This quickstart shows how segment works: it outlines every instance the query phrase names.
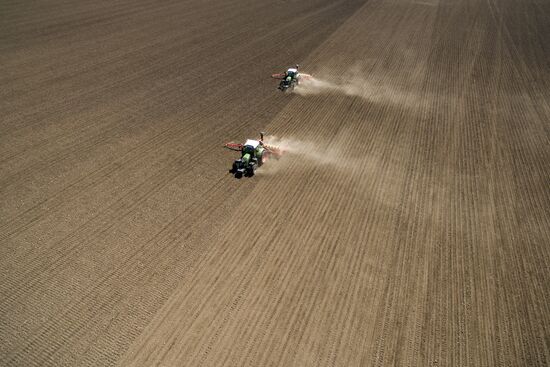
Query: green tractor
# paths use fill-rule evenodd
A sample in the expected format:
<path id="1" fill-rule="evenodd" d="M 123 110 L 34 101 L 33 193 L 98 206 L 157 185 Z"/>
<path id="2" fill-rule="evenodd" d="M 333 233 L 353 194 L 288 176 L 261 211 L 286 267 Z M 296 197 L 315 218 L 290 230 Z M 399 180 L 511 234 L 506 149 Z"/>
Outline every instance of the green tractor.
<path id="1" fill-rule="evenodd" d="M 255 174 L 255 170 L 262 165 L 273 155 L 277 157 L 282 153 L 278 148 L 265 145 L 263 142 L 263 133 L 260 133 L 260 140 L 247 139 L 244 144 L 234 143 L 226 143 L 224 147 L 241 152 L 241 156 L 239 159 L 235 160 L 230 171 L 237 178 L 241 178 L 242 176 L 251 177 Z"/>

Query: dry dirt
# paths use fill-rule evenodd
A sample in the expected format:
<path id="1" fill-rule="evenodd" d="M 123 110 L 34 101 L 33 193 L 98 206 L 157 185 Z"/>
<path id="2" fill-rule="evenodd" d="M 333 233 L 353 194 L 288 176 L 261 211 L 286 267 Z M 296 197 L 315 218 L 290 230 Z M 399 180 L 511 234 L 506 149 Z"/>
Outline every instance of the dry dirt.
<path id="1" fill-rule="evenodd" d="M 190 0 L 6 1 L 0 7 L 0 366 L 548 366 L 550 360 L 550 2 L 538 0 L 365 0 L 345 1 Z M 236 180 L 227 171 L 237 153 L 222 149 L 223 142 L 255 136 L 263 130 L 295 150 L 252 178 Z M 269 76 L 296 62 L 330 87 L 283 95 Z"/>

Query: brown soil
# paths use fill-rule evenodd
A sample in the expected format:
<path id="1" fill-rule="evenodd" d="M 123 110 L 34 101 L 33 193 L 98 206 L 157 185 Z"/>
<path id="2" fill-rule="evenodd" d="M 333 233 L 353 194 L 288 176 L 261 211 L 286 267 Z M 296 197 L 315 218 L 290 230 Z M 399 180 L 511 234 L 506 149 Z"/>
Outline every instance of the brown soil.
<path id="1" fill-rule="evenodd" d="M 0 336 L 0 366 L 545 366 L 550 364 L 550 2 L 533 0 L 453 0 L 255 1 L 251 0 L 81 1 L 50 0 L 38 2 L 5 1 L 0 12 Z M 236 180 L 227 171 L 237 154 L 223 149 L 223 142 L 257 137 L 259 131 L 301 143 L 308 150 L 268 163 L 255 177 Z M 342 86 L 353 84 L 353 93 L 342 87 L 306 95 L 280 93 L 270 75 L 298 61 L 304 71 Z"/>

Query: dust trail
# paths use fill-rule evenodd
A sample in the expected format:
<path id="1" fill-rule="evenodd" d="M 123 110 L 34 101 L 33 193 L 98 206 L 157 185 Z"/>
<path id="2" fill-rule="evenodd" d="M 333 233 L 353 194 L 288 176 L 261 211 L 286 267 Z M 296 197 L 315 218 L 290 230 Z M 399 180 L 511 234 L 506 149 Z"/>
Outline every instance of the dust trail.
<path id="1" fill-rule="evenodd" d="M 353 150 L 349 149 L 349 136 L 344 135 L 334 139 L 328 144 L 286 137 L 266 136 L 264 140 L 265 144 L 275 146 L 284 151 L 281 159 L 271 159 L 257 170 L 256 174 L 260 176 L 279 176 L 277 175 L 308 173 L 309 169 L 319 166 L 325 167 L 338 174 L 345 174 L 354 189 L 349 193 L 359 198 L 372 199 L 370 189 L 376 180 L 384 177 L 391 177 L 389 180 L 385 178 L 385 184 L 383 188 L 379 189 L 373 199 L 382 200 L 384 204 L 393 207 L 397 207 L 401 201 L 395 191 L 405 178 L 402 168 L 380 157 L 375 157 L 365 154 L 353 154 Z"/>
<path id="2" fill-rule="evenodd" d="M 294 89 L 294 93 L 304 96 L 308 96 L 322 94 L 335 93 L 358 97 L 374 103 L 383 103 L 398 104 L 404 106 L 410 107 L 418 103 L 418 98 L 416 95 L 396 86 L 390 86 L 381 82 L 375 83 L 367 79 L 364 74 L 356 70 L 352 70 L 348 72 L 338 76 L 326 73 L 320 73 L 313 76 L 307 75 L 307 77 L 302 79 L 299 85 Z"/>
<path id="3" fill-rule="evenodd" d="M 328 166 L 334 169 L 341 170 L 354 170 L 360 162 L 356 159 L 351 159 L 345 156 L 346 151 L 338 144 L 333 144 L 325 145 L 308 141 L 291 138 L 279 138 L 275 136 L 266 136 L 264 139 L 265 144 L 277 147 L 283 151 L 282 157 L 278 160 L 272 159 L 258 171 L 261 174 L 275 174 L 289 167 L 291 162 L 296 163 L 297 160 L 308 162 L 318 165 Z"/>
<path id="4" fill-rule="evenodd" d="M 321 79 L 318 77 L 311 76 L 303 79 L 300 83 L 294 90 L 295 93 L 305 96 L 332 92 L 355 96 L 363 96 L 364 88 L 360 87 L 362 83 L 358 80 L 354 81 L 340 82 L 332 81 L 328 79 Z"/>
<path id="5" fill-rule="evenodd" d="M 339 168 L 340 159 L 337 158 L 338 153 L 335 149 L 331 149 L 312 142 L 291 138 L 279 138 L 275 136 L 265 136 L 264 141 L 265 145 L 276 147 L 283 152 L 282 156 L 278 159 L 272 159 L 261 167 L 257 173 L 261 175 L 270 175 L 280 173 L 288 169 L 293 165 L 303 161 L 312 162 L 317 165 L 329 165 L 335 168 Z"/>
<path id="6" fill-rule="evenodd" d="M 275 146 L 284 151 L 284 155 L 298 155 L 309 160 L 311 160 L 319 164 L 335 164 L 339 161 L 336 157 L 337 153 L 334 149 L 330 149 L 330 147 L 324 147 L 309 141 L 305 141 L 291 138 L 279 138 L 275 136 L 269 136 L 264 139 L 266 144 Z"/>

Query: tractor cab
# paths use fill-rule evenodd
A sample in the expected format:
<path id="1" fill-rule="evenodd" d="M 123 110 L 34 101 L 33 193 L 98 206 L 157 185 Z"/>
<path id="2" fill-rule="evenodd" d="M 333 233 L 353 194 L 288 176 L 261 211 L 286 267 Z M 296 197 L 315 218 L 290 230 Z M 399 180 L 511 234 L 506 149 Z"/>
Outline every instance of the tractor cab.
<path id="1" fill-rule="evenodd" d="M 256 140 L 248 139 L 243 145 L 242 152 L 243 155 L 248 154 L 250 154 L 253 158 L 257 149 L 260 145 L 260 142 Z"/>
<path id="2" fill-rule="evenodd" d="M 286 75 L 292 77 L 290 78 L 294 79 L 296 78 L 298 74 L 298 70 L 295 68 L 289 68 L 286 73 Z"/>

